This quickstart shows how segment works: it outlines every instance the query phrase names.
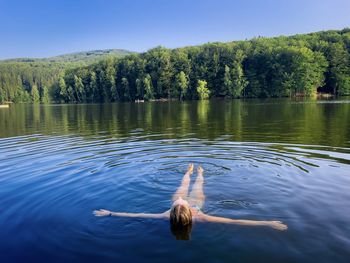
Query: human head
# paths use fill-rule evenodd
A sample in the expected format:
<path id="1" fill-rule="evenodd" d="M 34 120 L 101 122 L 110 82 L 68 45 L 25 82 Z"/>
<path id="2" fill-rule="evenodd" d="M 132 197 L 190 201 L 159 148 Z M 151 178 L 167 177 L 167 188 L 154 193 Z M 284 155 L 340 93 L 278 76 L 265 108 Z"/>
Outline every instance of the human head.
<path id="1" fill-rule="evenodd" d="M 181 239 L 188 240 L 190 237 L 190 235 L 192 227 L 192 213 L 189 204 L 184 200 L 180 197 L 179 199 L 175 201 L 171 209 L 170 214 L 170 221 L 171 229 L 172 233 L 176 236 L 177 239 Z"/>

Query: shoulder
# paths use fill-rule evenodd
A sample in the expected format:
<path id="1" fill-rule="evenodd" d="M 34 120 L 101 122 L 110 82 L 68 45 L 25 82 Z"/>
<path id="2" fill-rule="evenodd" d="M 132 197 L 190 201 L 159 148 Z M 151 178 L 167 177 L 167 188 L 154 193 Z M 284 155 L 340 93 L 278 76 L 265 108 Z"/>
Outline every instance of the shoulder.
<path id="1" fill-rule="evenodd" d="M 161 214 L 163 216 L 161 217 L 168 218 L 170 217 L 170 209 L 166 211 Z"/>
<path id="2" fill-rule="evenodd" d="M 200 211 L 197 211 L 195 215 L 193 217 L 193 221 L 196 222 L 200 222 L 207 221 L 207 215 Z"/>

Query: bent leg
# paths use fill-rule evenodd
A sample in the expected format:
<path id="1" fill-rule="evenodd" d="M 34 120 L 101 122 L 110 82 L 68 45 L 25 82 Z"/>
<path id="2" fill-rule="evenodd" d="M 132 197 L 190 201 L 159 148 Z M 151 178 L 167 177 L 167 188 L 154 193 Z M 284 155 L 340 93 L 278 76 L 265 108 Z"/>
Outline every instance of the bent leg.
<path id="1" fill-rule="evenodd" d="M 203 173 L 204 171 L 202 167 L 198 167 L 197 172 L 198 174 L 195 182 L 193 186 L 192 190 L 190 194 L 190 205 L 200 207 L 198 208 L 202 208 L 204 204 L 205 200 L 205 194 L 204 196 L 203 186 L 204 180 Z"/>
<path id="2" fill-rule="evenodd" d="M 190 176 L 193 172 L 193 163 L 189 164 L 188 169 L 183 178 L 180 186 L 175 193 L 172 198 L 172 201 L 174 201 L 178 199 L 180 197 L 184 199 L 186 198 L 188 194 L 188 190 L 190 183 Z"/>

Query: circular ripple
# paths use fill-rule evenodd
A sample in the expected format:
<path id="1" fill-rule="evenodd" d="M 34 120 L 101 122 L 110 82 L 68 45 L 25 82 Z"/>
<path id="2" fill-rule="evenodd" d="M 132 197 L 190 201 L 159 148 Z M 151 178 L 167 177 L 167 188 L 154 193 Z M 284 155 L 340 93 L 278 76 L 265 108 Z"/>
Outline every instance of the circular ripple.
<path id="1" fill-rule="evenodd" d="M 200 164 L 204 169 L 206 202 L 204 212 L 228 217 L 264 220 L 282 220 L 297 231 L 310 228 L 316 217 L 320 223 L 332 227 L 334 233 L 339 233 L 339 221 L 347 223 L 350 219 L 346 204 L 350 197 L 348 187 L 350 180 L 344 171 L 349 171 L 350 163 L 350 149 L 341 148 L 300 145 L 257 143 L 237 143 L 226 141 L 211 141 L 195 139 L 158 140 L 153 137 L 137 137 L 139 132 L 135 129 L 135 136 L 130 139 L 118 140 L 102 136 L 89 139 L 73 136 L 45 136 L 37 135 L 0 139 L 0 199 L 3 210 L 0 220 L 2 236 L 8 239 L 10 244 L 20 244 L 27 243 L 48 254 L 58 251 L 65 251 L 66 255 L 80 254 L 81 242 L 102 236 L 114 239 L 130 236 L 134 229 L 141 228 L 145 220 L 134 220 L 120 219 L 118 224 L 105 218 L 96 218 L 91 215 L 94 209 L 104 208 L 116 211 L 133 212 L 163 212 L 169 208 L 171 197 L 180 183 L 189 162 L 193 162 L 197 168 Z M 143 231 L 143 235 L 156 231 L 152 225 Z M 333 239 L 343 238 L 343 242 L 349 242 L 338 234 Z M 194 182 L 196 171 L 191 177 Z"/>

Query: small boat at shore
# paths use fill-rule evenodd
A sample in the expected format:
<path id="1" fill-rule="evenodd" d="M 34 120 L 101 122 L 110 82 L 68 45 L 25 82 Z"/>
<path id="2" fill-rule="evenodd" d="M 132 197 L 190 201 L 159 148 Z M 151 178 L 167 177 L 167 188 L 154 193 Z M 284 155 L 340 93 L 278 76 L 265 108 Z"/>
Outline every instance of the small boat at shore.
<path id="1" fill-rule="evenodd" d="M 0 108 L 9 108 L 9 104 L 0 104 Z"/>

